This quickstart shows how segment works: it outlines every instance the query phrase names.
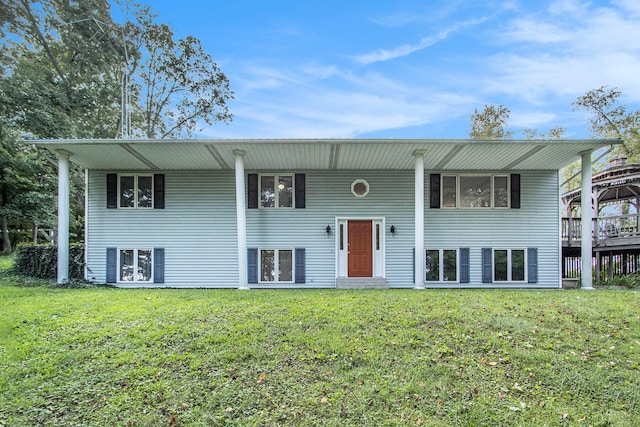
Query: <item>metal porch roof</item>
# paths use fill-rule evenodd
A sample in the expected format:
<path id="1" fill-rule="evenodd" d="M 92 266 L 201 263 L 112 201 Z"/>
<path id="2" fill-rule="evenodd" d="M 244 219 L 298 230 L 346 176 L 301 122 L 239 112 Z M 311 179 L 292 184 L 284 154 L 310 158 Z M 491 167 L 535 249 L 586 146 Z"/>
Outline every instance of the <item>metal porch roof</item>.
<path id="1" fill-rule="evenodd" d="M 471 171 L 496 170 L 557 170 L 578 159 L 583 152 L 593 151 L 606 146 L 621 143 L 620 140 L 480 140 L 400 139 L 205 139 L 173 140 L 60 139 L 56 140 L 31 140 L 27 142 L 56 151 L 62 150 L 69 153 L 71 161 L 85 168 L 99 170 L 233 170 L 235 162 L 234 150 L 243 150 L 245 154 L 245 170 L 337 170 L 358 169 L 408 170 L 415 168 L 414 153 L 418 150 L 424 150 L 425 170 L 448 170 Z"/>

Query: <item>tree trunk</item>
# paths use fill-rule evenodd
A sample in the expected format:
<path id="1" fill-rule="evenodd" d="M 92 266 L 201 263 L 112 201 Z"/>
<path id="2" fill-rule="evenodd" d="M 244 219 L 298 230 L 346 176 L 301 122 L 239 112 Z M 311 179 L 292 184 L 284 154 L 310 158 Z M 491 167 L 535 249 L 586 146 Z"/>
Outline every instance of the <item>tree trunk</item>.
<path id="1" fill-rule="evenodd" d="M 2 215 L 2 235 L 3 249 L 2 253 L 7 255 L 12 253 L 12 249 L 10 239 L 9 241 L 8 226 L 8 219 L 6 215 Z"/>

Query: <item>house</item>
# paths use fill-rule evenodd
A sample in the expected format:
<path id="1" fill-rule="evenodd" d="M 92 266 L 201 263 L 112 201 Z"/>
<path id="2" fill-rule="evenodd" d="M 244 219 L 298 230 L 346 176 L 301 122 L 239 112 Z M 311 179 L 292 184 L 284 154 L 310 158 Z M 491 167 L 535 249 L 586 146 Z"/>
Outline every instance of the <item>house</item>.
<path id="1" fill-rule="evenodd" d="M 97 283 L 112 283 L 120 287 L 305 288 L 380 287 L 399 288 L 560 288 L 561 278 L 561 232 L 559 190 L 559 168 L 582 158 L 584 183 L 591 183 L 591 152 L 618 142 L 610 140 L 489 140 L 367 139 L 268 139 L 260 140 L 42 140 L 34 142 L 57 153 L 59 161 L 59 239 L 58 282 L 67 281 L 69 160 L 86 168 L 86 280 Z M 583 287 L 591 288 L 591 271 L 583 277 Z M 583 253 L 591 255 L 590 241 L 584 240 Z"/>

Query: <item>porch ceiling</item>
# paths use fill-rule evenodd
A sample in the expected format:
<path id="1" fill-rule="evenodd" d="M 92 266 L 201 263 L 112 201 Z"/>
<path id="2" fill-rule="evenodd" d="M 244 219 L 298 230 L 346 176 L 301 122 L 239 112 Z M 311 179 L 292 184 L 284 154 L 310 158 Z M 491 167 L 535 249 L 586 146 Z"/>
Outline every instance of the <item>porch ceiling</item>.
<path id="1" fill-rule="evenodd" d="M 406 170 L 415 168 L 414 153 L 418 150 L 424 150 L 425 170 L 448 170 L 471 171 L 494 170 L 557 170 L 578 159 L 581 153 L 620 143 L 620 140 L 490 140 L 380 139 L 294 139 L 208 140 L 34 140 L 26 141 L 56 151 L 68 152 L 72 161 L 85 168 L 99 170 L 228 170 L 234 169 L 235 158 L 234 150 L 245 151 L 245 170 L 316 170 L 373 169 Z"/>

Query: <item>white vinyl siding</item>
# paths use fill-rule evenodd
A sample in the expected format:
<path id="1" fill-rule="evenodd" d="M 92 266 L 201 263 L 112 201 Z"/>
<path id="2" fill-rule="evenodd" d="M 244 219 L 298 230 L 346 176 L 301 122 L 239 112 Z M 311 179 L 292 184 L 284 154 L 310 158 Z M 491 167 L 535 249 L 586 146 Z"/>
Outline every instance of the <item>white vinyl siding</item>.
<path id="1" fill-rule="evenodd" d="M 106 280 L 106 248 L 164 248 L 164 283 L 147 286 L 188 287 L 238 287 L 237 241 L 234 170 L 220 171 L 157 171 L 165 176 L 165 209 L 106 209 L 105 201 L 107 171 L 89 171 L 87 179 L 87 279 L 100 283 Z M 356 170 L 295 170 L 306 175 L 306 209 L 246 209 L 247 248 L 305 248 L 305 283 L 282 282 L 280 287 L 334 287 L 337 274 L 339 220 L 350 218 L 379 220 L 380 228 L 374 228 L 374 246 L 379 241 L 385 277 L 389 287 L 413 288 L 414 218 L 414 170 Z M 554 171 L 515 171 L 521 174 L 521 209 L 428 209 L 429 197 L 425 197 L 425 248 L 466 248 L 469 255 L 469 283 L 445 282 L 426 282 L 428 287 L 487 287 L 482 281 L 482 248 L 537 248 L 538 277 L 536 283 L 523 285 L 539 287 L 559 287 L 560 270 L 558 174 Z M 351 190 L 352 183 L 358 179 L 366 181 L 370 187 L 366 197 L 356 197 Z M 460 175 L 459 171 L 424 171 L 428 174 Z M 489 284 L 495 287 L 508 287 L 514 284 L 505 282 Z M 292 170 L 276 171 L 272 175 L 291 175 Z M 141 171 L 119 171 L 121 175 L 135 175 Z M 507 176 L 498 170 L 481 174 Z M 429 179 L 425 183 L 425 196 L 429 195 Z M 458 271 L 458 282 L 463 277 Z"/>
<path id="2" fill-rule="evenodd" d="M 529 285 L 526 275 L 524 282 L 495 282 L 488 284 L 482 282 L 482 248 L 537 248 L 537 281 L 530 286 L 541 288 L 559 288 L 560 274 L 560 239 L 558 183 L 558 173 L 554 171 L 518 171 L 521 175 L 520 191 L 521 195 L 521 209 L 433 209 L 425 208 L 425 246 L 429 248 L 464 247 L 469 248 L 470 279 L 468 284 L 425 283 L 427 287 L 520 287 Z M 454 175 L 445 171 L 433 171 L 435 173 Z M 503 175 L 496 171 L 492 171 L 490 175 Z"/>
<path id="3" fill-rule="evenodd" d="M 99 283 L 106 282 L 106 248 L 165 248 L 164 283 L 135 284 L 122 282 L 118 286 L 217 287 L 238 288 L 237 242 L 234 179 L 233 172 L 173 171 L 159 172 L 165 174 L 165 209 L 106 209 L 104 201 L 106 192 L 106 171 L 89 171 L 87 179 L 88 188 L 86 233 L 87 249 L 87 279 Z M 131 171 L 122 175 L 133 175 L 137 171 Z"/>

